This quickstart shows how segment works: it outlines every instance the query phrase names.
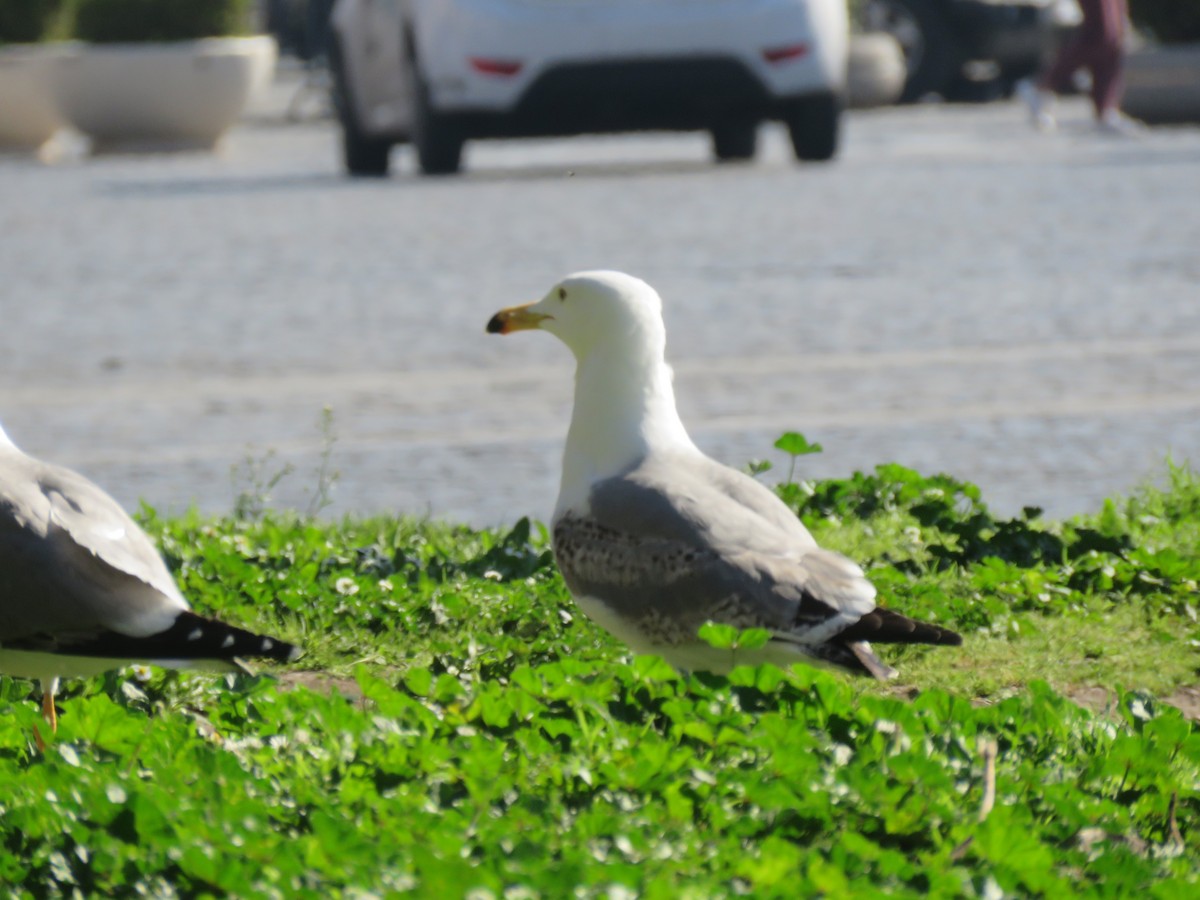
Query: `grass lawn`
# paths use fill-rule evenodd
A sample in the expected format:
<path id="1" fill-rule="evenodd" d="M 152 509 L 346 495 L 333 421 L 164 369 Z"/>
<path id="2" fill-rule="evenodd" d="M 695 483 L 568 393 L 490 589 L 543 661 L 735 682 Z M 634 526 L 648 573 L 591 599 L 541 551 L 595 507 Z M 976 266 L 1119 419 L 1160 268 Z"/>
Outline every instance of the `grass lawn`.
<path id="1" fill-rule="evenodd" d="M 885 650 L 901 679 L 888 686 L 812 669 L 738 668 L 731 677 L 680 676 L 655 657 L 633 658 L 575 609 L 554 567 L 545 528 L 522 521 L 508 531 L 477 531 L 440 523 L 389 519 L 324 522 L 277 513 L 225 520 L 141 516 L 197 609 L 298 642 L 308 653 L 295 667 L 250 678 L 129 671 L 63 686 L 59 733 L 43 755 L 31 743 L 38 710 L 30 683 L 0 677 L 0 896 L 427 897 L 517 898 L 858 897 L 1200 897 L 1200 623 L 1200 476 L 1169 466 L 1165 484 L 1070 522 L 1045 522 L 1032 510 L 1012 521 L 992 517 L 973 485 L 888 465 L 846 480 L 787 484 L 779 490 L 822 542 L 864 563 L 887 605 L 961 630 L 962 648 Z"/>

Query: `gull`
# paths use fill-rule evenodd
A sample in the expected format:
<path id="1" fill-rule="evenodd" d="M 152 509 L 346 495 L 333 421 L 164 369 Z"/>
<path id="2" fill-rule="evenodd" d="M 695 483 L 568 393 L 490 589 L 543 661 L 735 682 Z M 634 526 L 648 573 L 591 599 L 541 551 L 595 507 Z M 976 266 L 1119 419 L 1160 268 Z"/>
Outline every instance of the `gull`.
<path id="1" fill-rule="evenodd" d="M 194 614 L 150 538 L 110 495 L 80 474 L 22 453 L 0 426 L 0 673 L 40 681 L 43 693 L 42 710 L 52 732 L 58 727 L 54 699 L 60 677 L 88 677 L 136 663 L 173 668 L 200 668 L 218 671 L 247 671 L 241 657 L 260 657 L 288 663 L 301 654 L 297 646 Z"/>
<path id="2" fill-rule="evenodd" d="M 659 294 L 641 279 L 615 271 L 586 271 L 566 277 L 537 302 L 501 310 L 488 321 L 487 332 L 501 334 L 536 328 L 558 337 L 576 359 L 574 405 L 564 451 L 560 488 L 551 522 L 554 557 L 577 604 L 593 620 L 637 653 L 658 655 L 680 670 L 726 673 L 735 665 L 771 662 L 784 668 L 798 661 L 888 679 L 897 674 L 872 651 L 871 642 L 959 645 L 962 638 L 952 631 L 875 605 L 876 590 L 859 566 L 842 555 L 819 547 L 801 521 L 774 492 L 747 475 L 708 458 L 691 440 L 677 412 Z M 744 628 L 767 629 L 771 638 L 762 646 L 717 650 L 697 635 L 708 621 Z"/>

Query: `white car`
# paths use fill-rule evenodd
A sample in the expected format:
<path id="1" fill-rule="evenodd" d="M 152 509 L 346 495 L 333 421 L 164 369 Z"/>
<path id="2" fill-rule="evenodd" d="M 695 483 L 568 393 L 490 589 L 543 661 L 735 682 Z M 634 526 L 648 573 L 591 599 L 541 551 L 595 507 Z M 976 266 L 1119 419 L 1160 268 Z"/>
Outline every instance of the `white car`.
<path id="1" fill-rule="evenodd" d="M 342 128 L 345 167 L 353 175 L 386 175 L 392 145 L 411 141 L 424 174 L 445 174 L 459 171 L 465 141 L 479 138 L 564 135 L 658 129 L 710 131 L 717 160 L 748 159 L 755 154 L 758 123 L 775 119 L 786 124 L 798 160 L 828 160 L 836 154 L 846 73 L 848 34 L 846 0 L 338 0 L 333 12 L 330 54 L 336 106 Z"/>

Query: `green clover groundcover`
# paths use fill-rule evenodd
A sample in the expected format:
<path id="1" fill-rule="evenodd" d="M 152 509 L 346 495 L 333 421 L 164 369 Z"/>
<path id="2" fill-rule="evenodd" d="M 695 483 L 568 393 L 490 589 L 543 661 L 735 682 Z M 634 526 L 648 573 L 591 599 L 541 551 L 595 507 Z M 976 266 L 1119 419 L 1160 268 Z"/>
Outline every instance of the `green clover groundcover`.
<path id="1" fill-rule="evenodd" d="M 1197 584 L 1200 580 L 1200 477 L 1169 464 L 1165 483 L 1068 522 L 1045 522 L 1032 508 L 1013 520 L 993 517 L 971 484 L 885 465 L 843 480 L 787 483 L 778 489 L 823 543 L 863 562 L 886 604 L 963 631 L 964 647 L 889 651 L 899 684 L 880 685 L 803 667 L 738 669 L 728 678 L 678 674 L 654 657 L 633 658 L 576 610 L 553 566 L 546 530 L 528 522 L 491 532 L 407 519 L 323 521 L 280 513 L 216 520 L 140 513 L 196 608 L 303 644 L 308 654 L 296 667 L 249 678 L 127 671 L 63 686 L 60 729 L 43 754 L 32 744 L 38 709 L 29 683 L 0 677 L 0 896 L 363 897 L 581 898 L 840 897 L 1200 897 L 1200 732 L 1197 728 Z M 820 448 L 785 437 L 779 446 L 797 456 Z M 712 628 L 713 641 L 740 639 Z"/>

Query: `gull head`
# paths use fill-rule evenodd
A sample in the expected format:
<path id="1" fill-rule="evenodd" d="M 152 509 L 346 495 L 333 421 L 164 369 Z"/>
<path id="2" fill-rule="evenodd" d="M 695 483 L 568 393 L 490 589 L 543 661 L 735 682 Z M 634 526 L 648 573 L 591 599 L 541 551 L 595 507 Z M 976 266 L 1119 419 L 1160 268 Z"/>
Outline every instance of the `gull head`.
<path id="1" fill-rule="evenodd" d="M 503 309 L 491 318 L 487 326 L 487 333 L 507 334 L 516 331 L 537 329 L 551 333 L 560 339 L 581 362 L 599 348 L 620 353 L 622 349 L 649 351 L 661 355 L 666 344 L 661 299 L 655 290 L 642 280 L 618 271 L 587 271 L 573 274 L 554 285 L 541 300 L 529 304 Z"/>

